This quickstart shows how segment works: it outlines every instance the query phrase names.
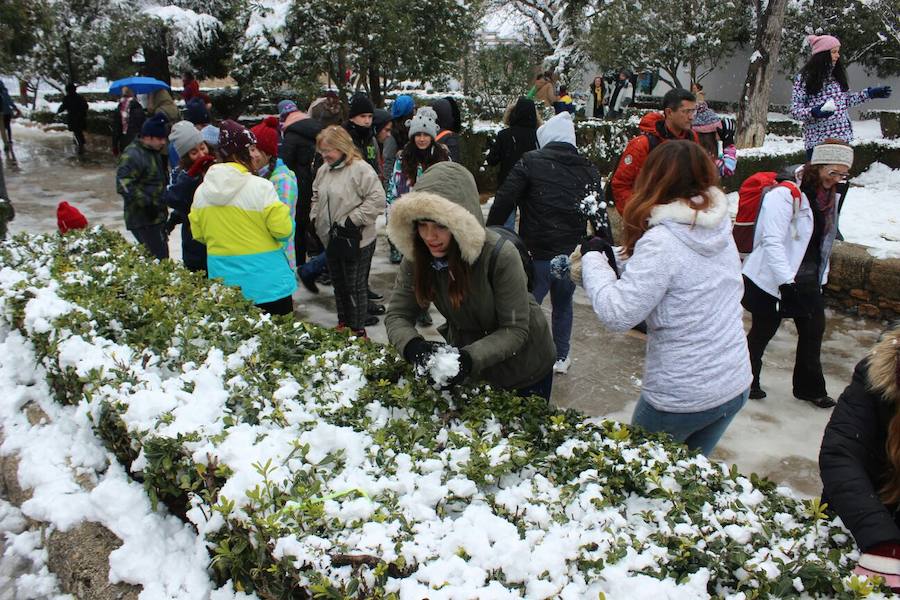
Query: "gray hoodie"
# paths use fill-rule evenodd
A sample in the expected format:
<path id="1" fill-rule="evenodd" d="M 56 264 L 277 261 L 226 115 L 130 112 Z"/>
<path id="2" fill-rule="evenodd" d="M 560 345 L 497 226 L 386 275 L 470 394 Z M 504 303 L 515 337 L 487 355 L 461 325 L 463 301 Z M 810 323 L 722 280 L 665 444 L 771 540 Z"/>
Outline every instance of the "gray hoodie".
<path id="1" fill-rule="evenodd" d="M 752 379 L 740 304 L 743 291 L 740 260 L 732 237 L 726 199 L 720 190 L 711 187 L 712 203 L 707 210 L 698 212 L 689 206 L 689 201 L 677 200 L 669 204 L 656 206 L 651 213 L 650 228 L 637 243 L 619 280 L 601 253 L 589 253 L 583 259 L 583 282 L 596 314 L 606 327 L 615 331 L 626 331 L 646 319 L 648 336 L 642 395 L 656 410 L 678 413 L 700 412 L 724 404 L 749 388 Z"/>

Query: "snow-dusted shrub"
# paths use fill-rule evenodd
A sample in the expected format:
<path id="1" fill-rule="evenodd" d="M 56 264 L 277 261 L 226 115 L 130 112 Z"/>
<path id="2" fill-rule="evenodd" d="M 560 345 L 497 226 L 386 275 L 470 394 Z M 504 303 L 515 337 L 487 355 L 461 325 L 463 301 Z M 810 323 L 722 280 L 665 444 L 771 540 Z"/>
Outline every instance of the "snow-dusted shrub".
<path id="1" fill-rule="evenodd" d="M 590 419 L 482 386 L 441 393 L 418 377 L 392 349 L 306 324 L 261 315 L 235 291 L 191 274 L 171 262 L 153 263 L 117 234 L 98 228 L 70 235 L 18 237 L 0 246 L 0 315 L 32 341 L 59 402 L 84 403 L 94 420 L 96 432 L 144 485 L 149 497 L 189 521 L 209 543 L 213 578 L 263 598 L 657 598 L 862 597 L 874 584 L 848 576 L 857 554 L 848 533 L 816 503 L 797 500 L 790 491 L 687 452 L 684 447 L 610 421 Z"/>

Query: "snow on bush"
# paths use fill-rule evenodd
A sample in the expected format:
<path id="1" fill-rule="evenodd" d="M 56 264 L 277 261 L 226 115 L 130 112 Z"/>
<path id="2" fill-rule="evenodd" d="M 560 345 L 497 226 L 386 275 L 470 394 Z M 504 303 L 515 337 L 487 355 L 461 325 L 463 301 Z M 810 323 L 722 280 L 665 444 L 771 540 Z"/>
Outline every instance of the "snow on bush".
<path id="1" fill-rule="evenodd" d="M 98 437 L 146 491 L 150 505 L 184 518 L 210 550 L 214 597 L 288 598 L 306 594 L 331 598 L 747 598 L 795 596 L 854 598 L 871 591 L 873 583 L 848 576 L 857 555 L 847 531 L 816 502 L 803 502 L 772 483 L 708 461 L 661 436 L 551 408 L 540 398 L 523 399 L 482 386 L 441 392 L 417 376 L 392 349 L 299 322 L 261 315 L 234 290 L 187 272 L 170 262 L 150 262 L 117 234 L 97 228 L 72 235 L 19 237 L 0 246 L 0 307 L 4 345 L 17 335 L 29 351 L 15 353 L 64 407 L 90 420 Z M 105 511 L 121 509 L 116 495 L 105 495 Z M 158 565 L 145 565 L 144 573 L 160 573 Z"/>

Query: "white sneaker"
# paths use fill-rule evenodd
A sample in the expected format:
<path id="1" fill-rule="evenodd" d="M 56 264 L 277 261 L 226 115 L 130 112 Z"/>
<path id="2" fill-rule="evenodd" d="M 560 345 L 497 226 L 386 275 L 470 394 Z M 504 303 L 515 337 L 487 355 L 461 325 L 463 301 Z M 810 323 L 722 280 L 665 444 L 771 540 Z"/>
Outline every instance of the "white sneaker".
<path id="1" fill-rule="evenodd" d="M 558 359 L 555 363 L 553 369 L 555 373 L 566 374 L 571 366 L 571 358 L 568 356 L 562 359 Z"/>

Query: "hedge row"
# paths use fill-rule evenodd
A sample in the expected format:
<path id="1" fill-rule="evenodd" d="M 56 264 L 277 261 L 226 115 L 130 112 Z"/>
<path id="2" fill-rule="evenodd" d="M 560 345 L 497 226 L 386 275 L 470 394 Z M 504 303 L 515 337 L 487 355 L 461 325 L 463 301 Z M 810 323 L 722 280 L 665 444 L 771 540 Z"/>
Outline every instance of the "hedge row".
<path id="1" fill-rule="evenodd" d="M 21 236 L 0 245 L 0 314 L 32 341 L 59 403 L 88 403 L 97 434 L 145 488 L 150 498 L 191 522 L 210 545 L 212 578 L 265 598 L 574 598 L 677 597 L 757 598 L 797 596 L 859 598 L 879 589 L 877 583 L 849 575 L 857 554 L 845 529 L 816 502 L 804 502 L 766 480 L 690 454 L 684 447 L 617 423 L 553 409 L 537 398 L 523 399 L 481 386 L 440 393 L 416 376 L 392 349 L 304 323 L 261 315 L 234 290 L 200 278 L 171 262 L 153 263 L 118 234 L 98 227 L 69 235 Z"/>

